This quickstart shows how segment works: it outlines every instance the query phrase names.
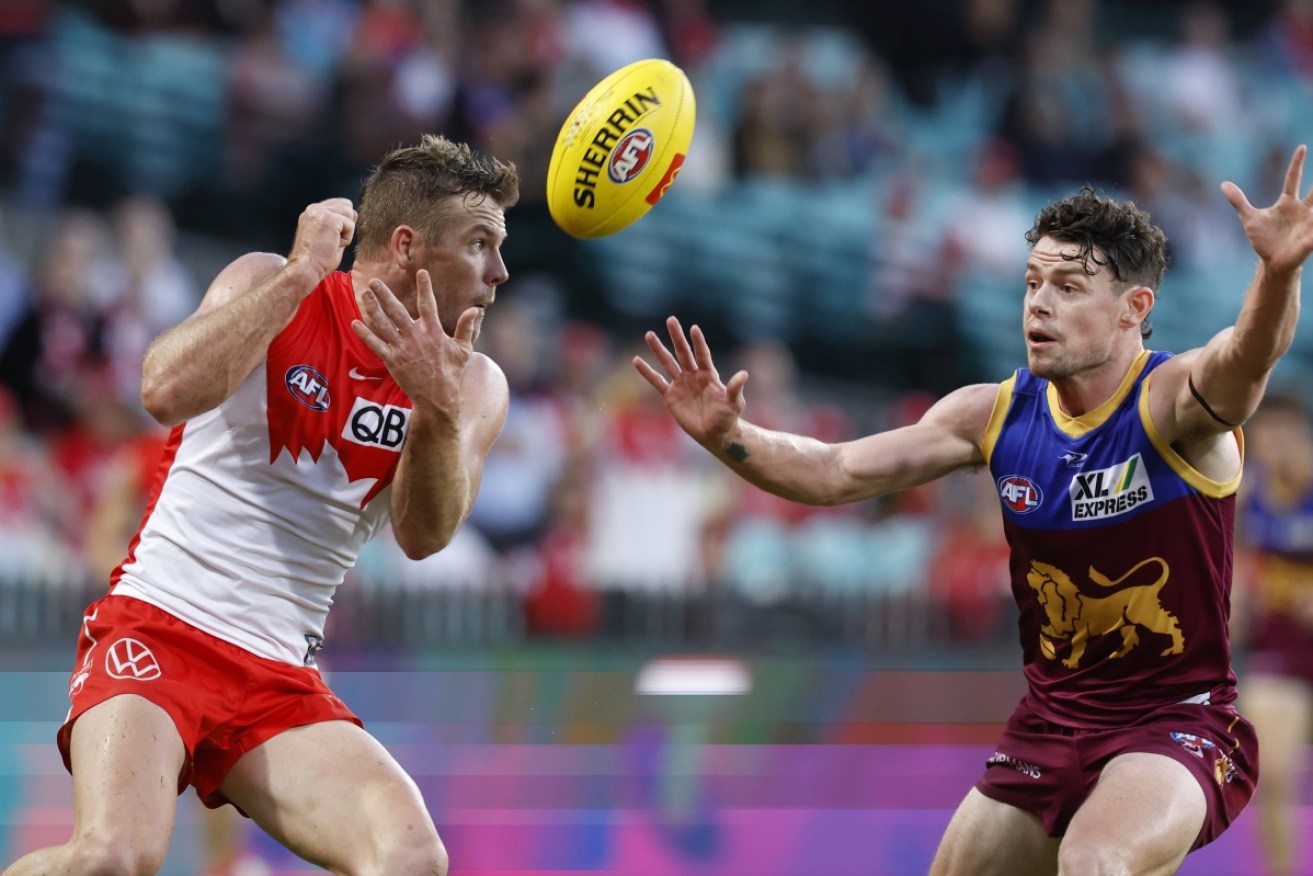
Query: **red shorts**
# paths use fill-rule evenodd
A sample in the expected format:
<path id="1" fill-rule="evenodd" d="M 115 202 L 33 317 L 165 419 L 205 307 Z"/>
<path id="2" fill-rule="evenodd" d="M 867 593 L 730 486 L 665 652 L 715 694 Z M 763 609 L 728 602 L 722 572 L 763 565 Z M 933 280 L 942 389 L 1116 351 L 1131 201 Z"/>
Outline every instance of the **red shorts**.
<path id="1" fill-rule="evenodd" d="M 76 666 L 70 681 L 71 710 L 57 737 L 64 763 L 71 773 L 70 742 L 73 724 L 81 713 L 115 696 L 128 693 L 140 695 L 169 713 L 184 743 L 188 756 L 178 783 L 179 795 L 191 784 L 203 802 L 212 809 L 229 802 L 217 788 L 242 755 L 287 729 L 330 720 L 347 720 L 363 727 L 362 722 L 331 692 L 316 669 L 267 659 L 196 629 L 163 610 L 133 597 L 107 595 L 88 607 L 79 639 Z"/>
<path id="2" fill-rule="evenodd" d="M 1189 768 L 1204 791 L 1209 811 L 1192 850 L 1215 840 L 1238 815 L 1252 797 L 1258 774 L 1258 747 L 1253 728 L 1229 705 L 1176 704 L 1158 708 L 1130 726 L 1105 730 L 1074 729 L 1051 723 L 1033 713 L 1023 698 L 1010 720 L 976 787 L 983 795 L 1036 815 L 1051 838 L 1063 836 L 1073 816 L 1091 792 L 1105 766 L 1118 755 L 1135 752 L 1164 754 Z"/>

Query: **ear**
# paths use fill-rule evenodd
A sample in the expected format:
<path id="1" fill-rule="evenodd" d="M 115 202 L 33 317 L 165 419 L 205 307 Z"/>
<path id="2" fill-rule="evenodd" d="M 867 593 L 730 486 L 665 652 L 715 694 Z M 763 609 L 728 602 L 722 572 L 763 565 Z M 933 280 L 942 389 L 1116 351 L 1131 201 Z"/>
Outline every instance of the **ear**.
<path id="1" fill-rule="evenodd" d="M 412 227 L 408 225 L 400 225 L 394 229 L 389 242 L 389 249 L 395 261 L 401 268 L 406 269 L 410 267 L 415 256 L 415 251 L 420 243 L 418 232 Z"/>
<path id="2" fill-rule="evenodd" d="M 1153 289 L 1146 286 L 1141 285 L 1129 289 L 1123 296 L 1122 324 L 1126 327 L 1138 327 L 1149 317 L 1156 300 L 1156 295 Z"/>

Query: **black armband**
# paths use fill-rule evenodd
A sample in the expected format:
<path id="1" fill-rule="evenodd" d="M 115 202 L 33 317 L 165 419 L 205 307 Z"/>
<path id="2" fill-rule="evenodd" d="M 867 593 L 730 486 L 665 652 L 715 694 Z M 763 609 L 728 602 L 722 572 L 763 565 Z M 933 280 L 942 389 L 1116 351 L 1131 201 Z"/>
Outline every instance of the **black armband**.
<path id="1" fill-rule="evenodd" d="M 1189 389 L 1195 399 L 1203 408 L 1207 412 L 1209 416 L 1217 422 L 1232 429 L 1240 428 L 1241 424 L 1229 422 L 1218 415 L 1203 397 L 1194 384 L 1192 374 L 1187 374 L 1187 380 Z"/>

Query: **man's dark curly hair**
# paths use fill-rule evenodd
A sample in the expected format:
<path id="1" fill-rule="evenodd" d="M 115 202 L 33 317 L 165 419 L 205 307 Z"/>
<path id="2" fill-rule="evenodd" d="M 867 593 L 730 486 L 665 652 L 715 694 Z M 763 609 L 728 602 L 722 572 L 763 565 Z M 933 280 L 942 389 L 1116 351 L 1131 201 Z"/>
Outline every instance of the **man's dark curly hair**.
<path id="1" fill-rule="evenodd" d="M 1146 286 L 1157 291 L 1168 263 L 1166 235 L 1151 220 L 1149 214 L 1130 202 L 1118 202 L 1100 195 L 1093 187 L 1086 185 L 1073 195 L 1051 204 L 1040 211 L 1025 237 L 1032 249 L 1042 237 L 1049 236 L 1066 243 L 1076 244 L 1080 250 L 1068 258 L 1081 261 L 1087 273 L 1093 274 L 1106 265 L 1116 281 L 1131 286 Z M 1141 325 L 1141 335 L 1147 339 L 1153 331 L 1147 319 Z"/>

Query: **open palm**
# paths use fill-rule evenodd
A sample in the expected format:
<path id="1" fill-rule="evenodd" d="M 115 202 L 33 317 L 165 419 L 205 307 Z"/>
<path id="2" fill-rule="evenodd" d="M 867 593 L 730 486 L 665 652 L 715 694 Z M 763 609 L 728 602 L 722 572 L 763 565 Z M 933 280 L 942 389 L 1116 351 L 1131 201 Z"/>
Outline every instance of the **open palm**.
<path id="1" fill-rule="evenodd" d="M 1295 151 L 1288 169 L 1281 194 L 1273 205 L 1263 209 L 1255 208 L 1235 183 L 1225 182 L 1221 187 L 1224 195 L 1235 209 L 1252 247 L 1268 269 L 1279 274 L 1291 272 L 1299 268 L 1313 252 L 1313 190 L 1301 199 L 1299 193 L 1307 146 L 1300 145 Z"/>
<path id="2" fill-rule="evenodd" d="M 664 375 L 640 356 L 634 356 L 633 365 L 661 396 L 672 416 L 687 433 L 704 446 L 717 445 L 719 439 L 733 431 L 745 406 L 744 387 L 748 378 L 747 372 L 739 371 L 726 383 L 722 382 L 713 362 L 709 347 L 700 328 L 694 324 L 687 338 L 678 320 L 671 316 L 667 321 L 673 352 L 651 331 L 646 333 L 645 340 L 664 371 Z"/>

